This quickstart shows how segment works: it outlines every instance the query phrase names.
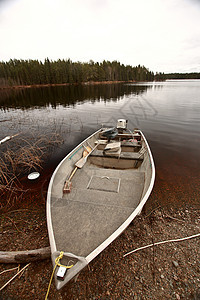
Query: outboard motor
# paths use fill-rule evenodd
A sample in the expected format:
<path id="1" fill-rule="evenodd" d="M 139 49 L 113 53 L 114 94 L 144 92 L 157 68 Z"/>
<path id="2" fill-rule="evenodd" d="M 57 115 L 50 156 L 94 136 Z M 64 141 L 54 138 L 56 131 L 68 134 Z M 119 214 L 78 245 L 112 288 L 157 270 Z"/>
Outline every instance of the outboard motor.
<path id="1" fill-rule="evenodd" d="M 123 133 L 123 131 L 127 129 L 127 124 L 128 120 L 122 119 L 118 119 L 117 124 L 117 129 L 119 133 Z"/>

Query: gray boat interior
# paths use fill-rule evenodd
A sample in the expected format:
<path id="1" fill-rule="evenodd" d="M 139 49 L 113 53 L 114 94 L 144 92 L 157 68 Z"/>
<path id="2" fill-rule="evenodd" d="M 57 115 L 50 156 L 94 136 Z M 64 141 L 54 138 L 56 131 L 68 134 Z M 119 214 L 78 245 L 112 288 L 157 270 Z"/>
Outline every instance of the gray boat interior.
<path id="1" fill-rule="evenodd" d="M 77 257 L 87 258 L 89 254 L 93 252 L 119 228 L 135 210 L 148 190 L 152 175 L 152 167 L 148 149 L 145 141 L 139 130 L 132 133 L 119 134 L 109 143 L 120 142 L 120 151 L 104 153 L 107 142 L 102 136 L 100 131 L 87 139 L 70 153 L 62 162 L 56 170 L 50 190 L 50 220 L 54 242 L 54 246 L 51 246 L 53 252 L 62 251 L 74 255 L 73 259 L 66 256 L 62 263 L 69 264 L 69 260 L 76 263 L 80 260 Z M 77 170 L 71 180 L 72 185 L 70 193 L 63 193 L 63 188 L 65 181 L 69 178 L 75 167 L 75 163 L 82 158 L 83 152 L 88 146 L 92 149 L 88 156 L 83 167 Z M 68 279 L 68 280 L 75 275 L 75 271 Z M 55 253 L 52 257 L 54 264 Z M 57 288 L 63 285 L 58 283 Z"/>

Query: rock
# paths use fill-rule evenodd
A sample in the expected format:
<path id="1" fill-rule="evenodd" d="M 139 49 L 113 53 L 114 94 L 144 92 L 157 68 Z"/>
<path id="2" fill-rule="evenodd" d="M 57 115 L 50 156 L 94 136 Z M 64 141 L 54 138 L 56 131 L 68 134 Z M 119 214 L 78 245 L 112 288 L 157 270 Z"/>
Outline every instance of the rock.
<path id="1" fill-rule="evenodd" d="M 157 211 L 157 214 L 160 218 L 162 215 L 161 211 Z"/>
<path id="2" fill-rule="evenodd" d="M 176 280 L 177 282 L 178 278 L 175 274 L 174 276 L 174 280 Z"/>
<path id="3" fill-rule="evenodd" d="M 172 261 L 173 265 L 176 267 L 180 266 L 179 265 L 178 262 L 174 261 Z"/>
<path id="4" fill-rule="evenodd" d="M 176 299 L 179 300 L 181 299 L 179 295 L 180 294 L 176 294 Z"/>
<path id="5" fill-rule="evenodd" d="M 136 275 L 135 278 L 136 280 L 140 280 L 139 279 Z"/>
<path id="6" fill-rule="evenodd" d="M 124 284 L 126 287 L 130 287 L 130 284 L 127 280 Z"/>
<path id="7" fill-rule="evenodd" d="M 163 279 L 164 279 L 164 275 L 162 273 L 160 277 Z"/>

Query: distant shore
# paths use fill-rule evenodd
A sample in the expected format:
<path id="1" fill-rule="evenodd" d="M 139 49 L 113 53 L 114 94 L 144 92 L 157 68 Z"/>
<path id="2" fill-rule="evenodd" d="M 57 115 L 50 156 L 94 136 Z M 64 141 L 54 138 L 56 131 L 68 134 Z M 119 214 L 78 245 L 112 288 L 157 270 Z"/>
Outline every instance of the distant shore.
<path id="1" fill-rule="evenodd" d="M 74 83 L 69 83 L 51 84 L 42 84 L 26 85 L 22 85 L 4 86 L 0 86 L 0 90 L 9 89 L 18 89 L 35 88 L 46 87 L 63 86 L 69 86 L 76 85 L 74 86 L 83 85 L 93 85 L 110 84 L 128 83 L 134 83 L 137 81 L 88 81 L 90 82 Z"/>

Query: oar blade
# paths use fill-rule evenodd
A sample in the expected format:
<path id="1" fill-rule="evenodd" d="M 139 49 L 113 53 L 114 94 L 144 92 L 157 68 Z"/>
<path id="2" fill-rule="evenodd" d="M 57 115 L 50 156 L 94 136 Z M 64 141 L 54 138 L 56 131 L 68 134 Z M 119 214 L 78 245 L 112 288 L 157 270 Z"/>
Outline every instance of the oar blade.
<path id="1" fill-rule="evenodd" d="M 81 168 L 84 166 L 87 160 L 87 157 L 83 157 L 77 162 L 76 162 L 75 166 L 80 169 Z"/>

